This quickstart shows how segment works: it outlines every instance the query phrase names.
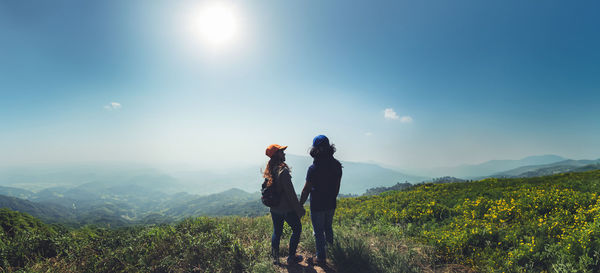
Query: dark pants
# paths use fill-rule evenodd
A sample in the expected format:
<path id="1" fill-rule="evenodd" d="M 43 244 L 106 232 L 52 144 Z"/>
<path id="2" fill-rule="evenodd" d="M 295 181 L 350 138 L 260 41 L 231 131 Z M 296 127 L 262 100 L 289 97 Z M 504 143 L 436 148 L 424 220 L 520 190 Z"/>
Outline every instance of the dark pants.
<path id="1" fill-rule="evenodd" d="M 301 224 L 300 219 L 297 214 L 293 211 L 283 214 L 272 212 L 271 213 L 273 224 L 273 234 L 271 239 L 272 249 L 274 253 L 274 257 L 277 257 L 278 255 L 280 240 L 283 230 L 283 225 L 284 221 L 288 223 L 292 230 L 292 234 L 290 239 L 289 248 L 289 257 L 294 257 L 296 253 L 297 248 L 300 238 L 302 228 Z"/>
<path id="2" fill-rule="evenodd" d="M 319 260 L 326 260 L 326 243 L 333 244 L 333 233 L 332 224 L 335 208 L 330 210 L 322 211 L 311 211 L 311 219 L 313 227 L 316 247 L 316 255 Z"/>

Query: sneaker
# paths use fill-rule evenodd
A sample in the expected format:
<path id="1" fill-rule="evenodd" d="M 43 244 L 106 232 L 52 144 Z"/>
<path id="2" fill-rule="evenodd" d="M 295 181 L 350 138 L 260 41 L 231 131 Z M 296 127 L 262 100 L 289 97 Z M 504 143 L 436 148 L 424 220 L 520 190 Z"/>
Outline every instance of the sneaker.
<path id="1" fill-rule="evenodd" d="M 294 255 L 296 256 L 291 256 L 287 258 L 287 263 L 290 264 L 296 264 L 302 261 L 303 260 L 303 256 L 301 255 Z"/>

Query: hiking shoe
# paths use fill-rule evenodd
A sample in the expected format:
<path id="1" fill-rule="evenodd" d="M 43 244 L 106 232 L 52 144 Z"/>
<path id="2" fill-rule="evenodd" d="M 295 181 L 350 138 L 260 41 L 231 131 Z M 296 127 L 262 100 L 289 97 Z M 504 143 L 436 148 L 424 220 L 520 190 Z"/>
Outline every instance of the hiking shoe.
<path id="1" fill-rule="evenodd" d="M 287 263 L 290 264 L 296 264 L 302 261 L 303 260 L 303 256 L 301 255 L 294 255 L 296 256 L 291 256 L 287 258 Z"/>

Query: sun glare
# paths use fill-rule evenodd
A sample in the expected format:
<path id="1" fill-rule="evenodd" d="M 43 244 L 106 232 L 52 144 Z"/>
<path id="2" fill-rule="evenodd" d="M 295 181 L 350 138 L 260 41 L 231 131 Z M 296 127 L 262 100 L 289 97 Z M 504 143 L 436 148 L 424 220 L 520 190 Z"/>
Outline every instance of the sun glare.
<path id="1" fill-rule="evenodd" d="M 236 38 L 238 30 L 238 18 L 237 18 L 233 7 L 222 3 L 213 3 L 202 7 L 195 17 L 194 20 L 194 28 L 204 43 L 216 47 L 221 47 L 231 43 Z"/>

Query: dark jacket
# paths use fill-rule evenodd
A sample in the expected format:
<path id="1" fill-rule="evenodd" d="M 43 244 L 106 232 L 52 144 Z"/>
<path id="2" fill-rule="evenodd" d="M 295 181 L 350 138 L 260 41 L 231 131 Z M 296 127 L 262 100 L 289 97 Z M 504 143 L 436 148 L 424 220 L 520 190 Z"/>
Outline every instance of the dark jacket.
<path id="1" fill-rule="evenodd" d="M 291 211 L 295 211 L 298 216 L 302 217 L 305 213 L 304 209 L 300 204 L 292 183 L 289 169 L 287 168 L 281 168 L 277 173 L 274 178 L 274 186 L 276 187 L 276 191 L 280 193 L 281 200 L 279 205 L 270 208 L 270 211 L 273 212 L 283 214 Z"/>
<path id="2" fill-rule="evenodd" d="M 305 189 L 302 194 L 303 196 L 303 202 L 308 190 L 310 194 L 310 205 L 311 211 L 323 211 L 337 208 L 336 207 L 336 200 L 339 192 L 342 174 L 342 167 L 339 161 L 331 156 L 323 158 L 316 158 L 308 169 L 307 173 Z"/>

